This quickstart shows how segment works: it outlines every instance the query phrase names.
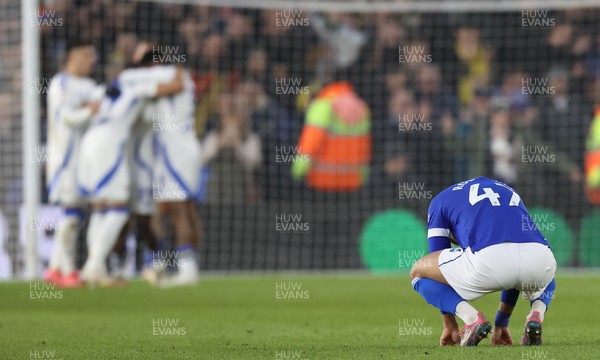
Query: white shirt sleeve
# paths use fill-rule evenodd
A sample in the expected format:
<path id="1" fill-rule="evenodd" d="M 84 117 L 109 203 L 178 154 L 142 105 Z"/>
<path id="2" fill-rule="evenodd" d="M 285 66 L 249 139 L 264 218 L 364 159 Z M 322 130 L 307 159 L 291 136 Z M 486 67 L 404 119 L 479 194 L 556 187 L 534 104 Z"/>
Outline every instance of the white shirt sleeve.
<path id="1" fill-rule="evenodd" d="M 89 79 L 79 79 L 71 77 L 67 82 L 65 89 L 59 89 L 55 95 L 58 97 L 58 115 L 60 120 L 71 126 L 79 126 L 89 121 L 93 115 L 91 110 L 86 104 L 92 101 L 97 101 L 101 99 L 104 91 L 103 86 L 97 86 L 93 80 Z"/>
<path id="2" fill-rule="evenodd" d="M 119 82 L 124 86 L 130 86 L 135 84 L 152 83 L 163 83 L 172 81 L 175 77 L 176 73 L 176 68 L 173 66 L 154 66 L 156 67 L 144 68 L 137 68 L 124 70 L 119 76 Z"/>
<path id="3" fill-rule="evenodd" d="M 176 68 L 172 66 L 157 66 L 149 68 L 127 69 L 122 72 L 119 77 L 119 82 L 122 88 L 134 92 L 137 96 L 150 98 L 155 97 L 160 83 L 166 83 L 171 81 L 175 78 Z"/>

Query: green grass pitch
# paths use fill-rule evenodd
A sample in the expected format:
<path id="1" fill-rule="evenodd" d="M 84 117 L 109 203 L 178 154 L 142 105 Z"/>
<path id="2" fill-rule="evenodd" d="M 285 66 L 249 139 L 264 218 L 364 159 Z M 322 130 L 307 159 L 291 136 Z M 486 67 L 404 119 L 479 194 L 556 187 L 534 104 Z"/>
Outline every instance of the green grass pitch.
<path id="1" fill-rule="evenodd" d="M 196 288 L 157 289 L 137 280 L 124 289 L 40 289 L 39 283 L 0 283 L 0 359 L 325 359 L 555 359 L 600 359 L 600 309 L 597 302 L 600 297 L 600 275 L 564 275 L 557 278 L 557 293 L 544 323 L 544 345 L 540 347 L 491 347 L 488 338 L 475 348 L 438 347 L 441 328 L 440 312 L 425 303 L 411 287 L 406 276 L 372 276 L 360 274 L 304 274 L 269 276 L 206 276 Z M 528 303 L 521 298 L 511 321 L 511 331 L 515 342 L 520 339 Z M 492 321 L 495 315 L 499 294 L 491 294 L 473 303 Z"/>

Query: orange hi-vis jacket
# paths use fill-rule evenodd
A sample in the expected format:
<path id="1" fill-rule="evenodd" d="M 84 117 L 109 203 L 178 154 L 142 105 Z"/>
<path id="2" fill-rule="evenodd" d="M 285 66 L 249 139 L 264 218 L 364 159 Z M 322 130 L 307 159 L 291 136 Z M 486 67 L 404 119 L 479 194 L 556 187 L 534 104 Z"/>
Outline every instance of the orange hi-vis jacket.
<path id="1" fill-rule="evenodd" d="M 595 117 L 591 125 L 590 130 L 586 144 L 585 165 L 585 175 L 586 193 L 590 202 L 596 205 L 600 205 L 600 106 L 597 106 L 595 113 Z"/>
<path id="2" fill-rule="evenodd" d="M 306 176 L 307 183 L 312 188 L 323 191 L 351 191 L 359 189 L 365 181 L 368 173 L 371 156 L 371 123 L 370 112 L 366 103 L 355 94 L 351 85 L 346 82 L 336 82 L 325 87 L 311 104 L 307 111 L 305 123 L 299 142 L 297 156 L 292 167 L 292 175 L 296 180 Z"/>

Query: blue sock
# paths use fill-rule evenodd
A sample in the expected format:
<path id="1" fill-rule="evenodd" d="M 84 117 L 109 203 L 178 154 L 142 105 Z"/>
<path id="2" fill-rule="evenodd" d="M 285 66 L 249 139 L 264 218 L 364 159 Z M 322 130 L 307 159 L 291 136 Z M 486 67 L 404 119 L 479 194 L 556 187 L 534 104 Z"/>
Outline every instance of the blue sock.
<path id="1" fill-rule="evenodd" d="M 176 251 L 179 253 L 186 253 L 190 252 L 191 253 L 195 252 L 195 250 L 191 244 L 185 244 L 176 247 Z"/>
<path id="2" fill-rule="evenodd" d="M 554 278 L 548 285 L 540 297 L 530 302 L 532 303 L 535 301 L 539 300 L 545 303 L 546 307 L 546 311 L 548 309 L 551 301 L 554 296 L 556 287 L 556 285 Z"/>
<path id="3" fill-rule="evenodd" d="M 177 251 L 185 251 L 192 250 L 193 248 L 191 244 L 186 244 L 178 246 L 176 248 Z"/>
<path id="4" fill-rule="evenodd" d="M 197 252 L 195 248 L 190 244 L 187 244 L 176 247 L 177 257 L 183 259 L 192 259 L 197 260 Z"/>
<path id="5" fill-rule="evenodd" d="M 430 304 L 441 310 L 442 313 L 455 314 L 456 306 L 461 302 L 466 300 L 459 296 L 453 288 L 447 285 L 430 279 L 418 277 L 412 280 L 413 288 Z"/>

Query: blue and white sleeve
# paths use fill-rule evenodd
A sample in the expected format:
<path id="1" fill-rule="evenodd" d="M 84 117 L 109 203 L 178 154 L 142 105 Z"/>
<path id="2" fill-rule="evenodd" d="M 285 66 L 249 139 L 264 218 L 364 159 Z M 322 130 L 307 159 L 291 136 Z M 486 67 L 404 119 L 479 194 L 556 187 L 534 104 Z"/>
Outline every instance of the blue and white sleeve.
<path id="1" fill-rule="evenodd" d="M 444 214 L 439 197 L 435 197 L 430 204 L 428 212 L 428 231 L 427 235 L 428 239 L 429 251 L 432 252 L 442 250 L 451 247 L 450 231 L 451 232 L 448 220 Z"/>

